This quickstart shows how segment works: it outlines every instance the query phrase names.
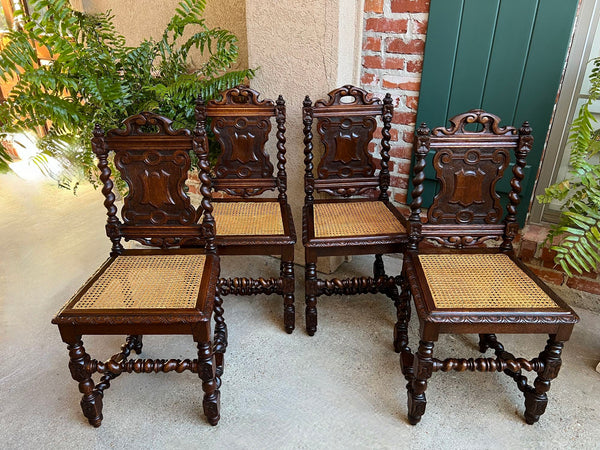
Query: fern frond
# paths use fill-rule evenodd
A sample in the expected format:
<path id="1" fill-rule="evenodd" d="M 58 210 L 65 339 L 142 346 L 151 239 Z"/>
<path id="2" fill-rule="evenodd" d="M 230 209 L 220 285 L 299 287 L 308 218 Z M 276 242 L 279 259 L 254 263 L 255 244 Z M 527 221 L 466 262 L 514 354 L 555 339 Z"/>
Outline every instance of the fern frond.
<path id="1" fill-rule="evenodd" d="M 116 30 L 111 13 L 87 14 L 72 10 L 69 0 L 33 0 L 29 2 L 31 17 L 24 17 L 23 29 L 8 33 L 8 43 L 0 51 L 0 79 L 17 82 L 6 100 L 0 106 L 0 135 L 48 125 L 48 133 L 37 143 L 43 151 L 36 160 L 42 167 L 47 156 L 54 156 L 67 170 L 58 183 L 65 187 L 76 187 L 82 175 L 94 183 L 97 178 L 94 156 L 89 145 L 93 124 L 98 123 L 106 129 L 118 127 L 123 119 L 144 110 L 156 111 L 173 119 L 178 126 L 193 127 L 195 98 L 201 93 L 207 99 L 215 97 L 219 91 L 232 87 L 255 75 L 253 70 L 227 72 L 239 55 L 235 35 L 225 30 L 207 27 L 203 15 L 207 0 L 181 0 L 159 41 L 148 39 L 133 47 L 126 45 L 125 37 Z M 188 57 L 191 48 L 198 48 L 205 62 L 201 69 L 194 70 Z M 46 48 L 53 59 L 41 66 L 36 55 L 39 48 Z M 0 171 L 8 167 L 9 155 L 0 143 Z"/>

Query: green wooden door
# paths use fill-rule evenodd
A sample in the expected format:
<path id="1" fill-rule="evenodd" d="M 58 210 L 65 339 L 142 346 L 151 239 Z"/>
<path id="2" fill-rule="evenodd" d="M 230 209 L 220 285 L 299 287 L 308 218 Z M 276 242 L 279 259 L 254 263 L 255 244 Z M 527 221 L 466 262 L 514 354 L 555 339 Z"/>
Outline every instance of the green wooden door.
<path id="1" fill-rule="evenodd" d="M 559 86 L 577 8 L 578 0 L 431 0 L 418 112 L 417 125 L 426 122 L 430 128 L 448 125 L 447 118 L 478 107 L 499 116 L 503 124 L 519 127 L 525 119 L 533 127 L 534 146 L 528 158 L 521 200 L 528 203 L 531 196 Z M 424 206 L 429 206 L 435 194 L 435 181 L 430 154 L 426 174 Z M 508 192 L 512 170 L 508 170 L 498 189 Z M 523 225 L 527 211 L 527 204 L 519 207 L 519 222 Z"/>

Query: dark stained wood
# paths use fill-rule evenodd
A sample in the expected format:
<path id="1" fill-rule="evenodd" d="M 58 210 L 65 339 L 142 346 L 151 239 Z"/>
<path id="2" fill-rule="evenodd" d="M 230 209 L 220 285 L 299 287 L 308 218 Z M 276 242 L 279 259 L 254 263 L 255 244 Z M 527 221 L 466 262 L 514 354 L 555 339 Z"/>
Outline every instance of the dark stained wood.
<path id="1" fill-rule="evenodd" d="M 237 277 L 220 280 L 221 295 L 245 295 L 268 294 L 273 293 L 282 295 L 284 307 L 284 328 L 289 334 L 295 329 L 294 274 L 293 263 L 296 235 L 290 207 L 287 202 L 287 185 L 285 135 L 286 110 L 284 98 L 280 95 L 277 100 L 261 100 L 258 92 L 246 86 L 239 86 L 222 92 L 220 98 L 201 106 L 199 124 L 204 125 L 208 120 L 220 147 L 220 152 L 216 163 L 212 170 L 212 182 L 215 190 L 226 192 L 231 197 L 218 201 L 229 202 L 278 202 L 281 208 L 284 235 L 256 235 L 230 236 L 219 234 L 218 223 L 216 241 L 221 255 L 280 255 L 282 260 L 279 278 L 266 278 L 253 279 Z M 266 148 L 266 142 L 274 133 L 276 142 L 276 173 Z M 278 193 L 277 198 L 253 197 L 276 189 Z M 201 144 L 208 147 L 208 140 Z M 189 240 L 188 245 L 195 245 Z"/>
<path id="2" fill-rule="evenodd" d="M 105 134 L 99 126 L 95 126 L 92 147 L 99 161 L 100 177 L 103 186 L 102 191 L 106 198 L 105 205 L 108 212 L 107 234 L 113 242 L 113 254 L 122 253 L 121 238 L 136 240 L 143 244 L 166 248 L 180 245 L 183 239 L 200 235 L 209 238 L 210 226 L 198 223 L 199 213 L 192 205 L 184 189 L 191 162 L 189 151 L 194 151 L 199 158 L 203 150 L 200 144 L 204 130 L 196 129 L 194 134 L 187 129 L 173 130 L 171 120 L 149 113 L 142 113 L 128 118 L 123 122 L 125 129 L 112 130 Z M 108 153 L 115 152 L 114 162 L 128 188 L 121 213 L 123 220 L 118 220 L 108 159 Z M 207 223 L 215 222 L 210 213 L 203 220 Z M 210 191 L 205 191 L 202 196 L 210 195 Z M 214 241 L 214 235 L 208 241 Z"/>
<path id="3" fill-rule="evenodd" d="M 409 220 L 409 248 L 405 255 L 401 280 L 402 291 L 395 330 L 395 350 L 401 353 L 401 370 L 408 383 L 408 419 L 411 424 L 418 423 L 425 411 L 427 381 L 435 371 L 454 371 L 503 372 L 514 379 L 525 398 L 525 418 L 528 424 L 534 424 L 544 412 L 547 402 L 547 392 L 560 367 L 560 353 L 578 318 L 571 308 L 514 256 L 512 243 L 518 232 L 516 217 L 527 154 L 533 143 L 530 126 L 525 122 L 521 128 L 501 127 L 499 118 L 482 110 L 473 110 L 450 119 L 452 127 L 429 130 L 424 123 L 417 131 L 411 212 Z M 419 259 L 419 254 L 449 254 L 505 254 L 557 304 L 556 308 L 437 308 L 435 304 Z M 481 353 L 492 348 L 497 358 L 437 359 L 433 357 L 434 344 L 441 333 L 478 333 Z M 545 350 L 532 360 L 518 358 L 506 351 L 496 337 L 496 333 L 546 334 L 550 336 Z M 421 217 L 425 159 L 430 150 L 435 151 L 433 162 L 440 188 L 424 222 Z M 418 351 L 413 355 L 408 345 L 409 301 L 412 295 L 420 325 Z M 510 162 L 514 153 L 513 176 L 505 214 L 502 209 L 496 186 Z M 521 371 L 532 371 L 538 374 L 531 386 Z M 438 245 L 419 249 L 420 240 L 432 241 Z M 497 247 L 488 247 L 486 241 L 501 241 Z M 480 129 L 470 132 L 469 124 L 477 124 Z"/>
<path id="4" fill-rule="evenodd" d="M 389 172 L 390 129 L 393 112 L 392 99 L 388 93 L 383 100 L 373 97 L 361 88 L 347 85 L 329 92 L 327 99 L 318 100 L 313 104 L 307 95 L 303 103 L 303 121 L 305 165 L 304 185 L 305 197 L 303 212 L 303 242 L 305 249 L 306 330 L 309 335 L 314 335 L 317 328 L 317 298 L 322 295 L 374 293 L 379 292 L 384 293 L 398 305 L 398 292 L 394 278 L 386 276 L 381 255 L 385 253 L 404 252 L 408 239 L 406 233 L 372 236 L 315 237 L 314 228 L 314 203 L 365 201 L 381 201 L 406 228 L 406 219 L 389 201 L 388 190 L 390 181 Z M 359 254 L 375 254 L 374 278 L 366 277 L 324 280 L 317 277 L 317 258 L 323 256 L 354 255 Z M 381 163 L 378 167 L 368 150 L 376 129 L 378 116 L 383 123 L 380 155 Z M 324 150 L 315 172 L 314 161 L 313 124 L 315 118 L 317 131 Z M 314 199 L 315 191 L 340 197 L 336 199 Z"/>
<path id="5" fill-rule="evenodd" d="M 123 373 L 181 372 L 188 370 L 197 374 L 202 381 L 204 414 L 210 424 L 216 425 L 220 417 L 219 390 L 225 349 L 227 345 L 227 331 L 223 316 L 222 302 L 217 294 L 219 263 L 215 242 L 215 223 L 212 215 L 210 170 L 207 152 L 201 144 L 206 137 L 204 128 L 173 130 L 171 120 L 145 111 L 123 121 L 124 128 L 104 133 L 99 126 L 95 126 L 92 146 L 98 160 L 107 216 L 106 232 L 112 243 L 110 258 L 55 316 L 52 322 L 58 326 L 62 339 L 68 346 L 70 359 L 69 368 L 82 393 L 81 406 L 84 415 L 92 426 L 99 427 L 102 420 L 102 404 L 105 391 L 113 380 Z M 119 258 L 132 255 L 139 256 L 204 254 L 206 258 L 196 304 L 193 308 L 78 309 L 74 306 L 106 270 Z M 194 359 L 128 359 L 132 350 L 140 354 L 143 346 L 141 337 L 146 334 L 179 334 L 192 336 L 198 347 L 198 357 Z M 105 335 L 128 335 L 119 352 L 104 362 L 93 359 L 85 351 L 81 337 L 88 334 Z M 192 206 L 184 188 L 189 168 L 191 150 L 199 159 L 203 215 Z M 113 191 L 112 175 L 108 161 L 110 151 L 114 153 L 114 163 L 129 188 L 119 219 Z M 131 239 L 160 249 L 124 250 L 120 239 Z M 175 248 L 188 239 L 203 240 L 205 248 Z M 215 314 L 214 342 L 211 338 L 211 318 L 214 308 Z M 92 379 L 94 373 L 104 374 L 96 385 Z"/>
<path id="6" fill-rule="evenodd" d="M 259 93 L 245 86 L 239 86 L 223 92 L 220 100 L 210 100 L 206 106 L 206 117 L 211 119 L 211 128 L 221 149 L 218 159 L 213 169 L 215 189 L 224 191 L 230 194 L 245 197 L 261 194 L 267 190 L 275 189 L 278 185 L 278 179 L 273 176 L 274 168 L 265 149 L 265 145 L 271 132 L 271 118 L 277 116 L 281 111 L 281 107 L 270 100 L 259 100 Z M 285 167 L 281 167 L 279 175 L 285 180 Z M 278 143 L 284 144 L 283 130 L 278 138 Z M 283 124 L 285 121 L 285 108 L 283 104 Z M 278 152 L 286 153 L 283 145 Z"/>
<path id="7" fill-rule="evenodd" d="M 328 99 L 318 100 L 312 107 L 308 96 L 304 103 L 305 151 L 307 165 L 305 179 L 305 184 L 311 192 L 316 191 L 344 197 L 365 194 L 380 188 L 380 194 L 386 196 L 389 185 L 389 131 L 391 124 L 392 113 L 391 96 L 387 96 L 382 103 L 378 98 L 371 98 L 367 92 L 357 87 L 347 85 L 328 93 Z M 376 117 L 381 115 L 384 126 L 384 135 L 382 139 L 382 158 L 381 173 L 380 177 L 374 176 L 377 167 L 368 150 L 368 146 L 377 127 Z M 324 148 L 324 153 L 318 165 L 316 180 L 312 173 L 312 119 L 317 117 L 317 129 Z"/>

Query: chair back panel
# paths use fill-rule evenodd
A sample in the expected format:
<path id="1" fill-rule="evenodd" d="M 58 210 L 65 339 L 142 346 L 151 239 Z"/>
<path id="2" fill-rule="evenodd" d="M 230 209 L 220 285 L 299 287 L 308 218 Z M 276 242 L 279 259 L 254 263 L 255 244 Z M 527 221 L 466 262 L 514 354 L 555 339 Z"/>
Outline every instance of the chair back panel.
<path id="1" fill-rule="evenodd" d="M 376 166 L 368 151 L 368 145 L 371 141 L 376 127 L 376 119 L 372 116 L 358 116 L 354 117 L 323 117 L 318 119 L 318 131 L 325 149 L 323 156 L 317 168 L 317 180 L 326 179 L 347 179 L 361 177 L 370 177 L 374 175 Z M 317 190 L 319 190 L 317 181 Z"/>
<path id="2" fill-rule="evenodd" d="M 384 114 L 384 107 L 379 99 L 373 98 L 364 90 L 353 86 L 347 85 L 330 92 L 327 99 L 316 101 L 310 112 L 311 116 L 317 119 L 317 129 L 324 148 L 324 152 L 317 168 L 317 176 L 313 183 L 316 191 L 347 197 L 353 195 L 362 194 L 379 187 L 379 177 L 374 175 L 377 167 L 368 150 L 377 126 L 377 116 Z"/>
<path id="3" fill-rule="evenodd" d="M 213 170 L 213 181 L 215 190 L 222 190 L 230 194 L 245 197 L 259 194 L 267 190 L 273 190 L 278 187 L 277 178 L 273 175 L 274 167 L 265 148 L 272 128 L 271 120 L 281 114 L 272 100 L 259 100 L 259 93 L 245 86 L 240 86 L 223 92 L 221 100 L 208 101 L 206 108 L 206 116 L 212 119 L 211 127 L 221 151 Z M 283 121 L 285 121 L 285 111 L 283 108 Z"/>
<path id="4" fill-rule="evenodd" d="M 124 200 L 121 216 L 124 224 L 130 226 L 165 225 L 187 225 L 194 224 L 196 220 L 196 211 L 184 190 L 185 183 L 191 164 L 190 152 L 193 146 L 191 133 L 188 129 L 172 130 L 171 121 L 163 117 L 143 113 L 124 120 L 125 129 L 108 131 L 105 142 L 108 149 L 115 152 L 114 160 L 115 166 L 128 186 L 128 193 Z M 142 128 L 152 126 L 157 128 L 157 132 L 144 132 Z"/>
<path id="5" fill-rule="evenodd" d="M 424 123 L 418 130 L 413 197 L 413 210 L 420 207 L 425 156 L 430 149 L 435 151 L 433 162 L 439 189 L 427 214 L 427 225 L 423 227 L 423 234 L 428 237 L 446 235 L 449 239 L 437 239 L 438 242 L 462 245 L 473 245 L 494 237 L 507 236 L 506 225 L 516 223 L 516 208 L 519 202 L 525 157 L 532 145 L 531 130 L 526 123 L 520 130 L 510 126 L 501 127 L 499 117 L 481 110 L 473 110 L 450 119 L 451 128 L 437 127 L 430 133 Z M 496 188 L 510 164 L 512 152 L 516 153 L 506 217 L 503 213 L 501 197 Z M 466 128 L 470 124 L 477 124 L 478 130 L 470 131 Z M 410 220 L 418 220 L 418 215 L 414 210 Z"/>
<path id="6" fill-rule="evenodd" d="M 120 238 L 132 239 L 147 245 L 166 247 L 179 245 L 183 239 L 208 237 L 215 232 L 207 229 L 213 226 L 212 216 L 208 218 L 209 224 L 198 224 L 199 214 L 185 191 L 185 184 L 191 164 L 190 150 L 195 152 L 204 171 L 208 170 L 207 155 L 201 152 L 199 142 L 204 137 L 185 129 L 173 130 L 171 120 L 149 112 L 144 112 L 127 118 L 123 123 L 125 128 L 110 130 L 105 134 L 98 125 L 94 131 L 93 148 L 99 160 L 99 165 L 108 214 L 107 233 L 113 242 L 113 251 L 117 253 L 122 249 L 119 242 Z M 108 163 L 108 153 L 114 151 L 114 164 L 128 188 L 121 210 L 121 222 L 117 217 L 111 172 Z M 207 182 L 207 175 L 202 175 L 204 204 L 213 212 L 210 203 L 210 186 Z"/>

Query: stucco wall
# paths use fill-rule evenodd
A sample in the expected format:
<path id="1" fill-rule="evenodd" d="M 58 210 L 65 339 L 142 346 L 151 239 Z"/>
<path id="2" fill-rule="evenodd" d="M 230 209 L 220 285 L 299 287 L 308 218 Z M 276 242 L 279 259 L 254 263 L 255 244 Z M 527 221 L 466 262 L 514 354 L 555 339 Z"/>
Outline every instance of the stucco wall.
<path id="1" fill-rule="evenodd" d="M 338 49 L 338 0 L 308 0 L 300 3 L 294 0 L 246 0 L 249 67 L 261 67 L 256 77 L 251 82 L 252 87 L 262 93 L 265 98 L 276 99 L 280 93 L 286 101 L 287 111 L 286 139 L 289 201 L 291 205 L 299 241 L 296 254 L 297 262 L 304 263 L 301 240 L 301 210 L 304 198 L 303 183 L 304 170 L 302 104 L 305 95 L 309 95 L 314 100 L 325 97 L 328 92 L 336 87 L 337 79 Z M 319 262 L 319 269 L 327 270 L 326 266 Z M 272 149 L 269 154 L 276 154 Z"/>
<path id="2" fill-rule="evenodd" d="M 154 0 L 80 0 L 85 11 L 93 13 L 111 10 L 114 17 L 114 22 L 117 30 L 125 36 L 128 44 L 135 45 L 145 38 L 151 37 L 158 39 L 172 16 L 180 0 L 162 0 L 158 2 Z M 219 27 L 229 30 L 238 37 L 239 55 L 238 64 L 233 68 L 248 68 L 248 51 L 246 35 L 246 21 L 245 2 L 238 0 L 213 0 L 207 2 L 204 16 L 209 27 Z M 191 51 L 193 61 L 199 61 L 199 52 Z"/>

